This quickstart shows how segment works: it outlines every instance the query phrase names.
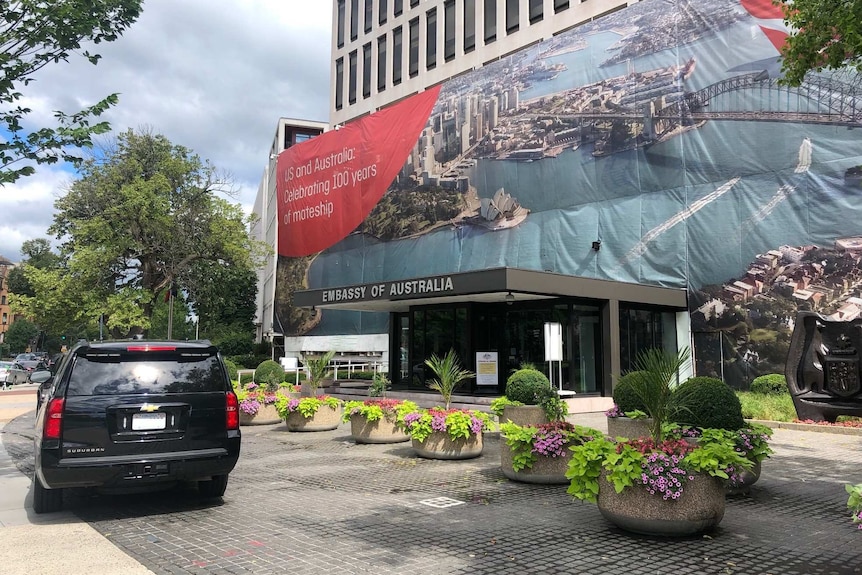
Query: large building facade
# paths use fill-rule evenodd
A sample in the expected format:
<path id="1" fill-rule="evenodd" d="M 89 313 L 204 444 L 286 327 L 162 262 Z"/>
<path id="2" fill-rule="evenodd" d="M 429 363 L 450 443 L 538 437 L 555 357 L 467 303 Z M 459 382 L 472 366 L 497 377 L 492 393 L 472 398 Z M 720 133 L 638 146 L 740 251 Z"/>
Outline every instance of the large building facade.
<path id="1" fill-rule="evenodd" d="M 283 334 L 309 351 L 341 348 L 381 354 L 396 385 L 422 390 L 428 375 L 423 360 L 453 348 L 467 367 L 482 375 L 470 383 L 472 393 L 500 393 L 510 370 L 528 361 L 553 376 L 561 388 L 579 394 L 608 396 L 618 375 L 633 367 L 639 350 L 694 348 L 693 371 L 743 387 L 759 373 L 781 372 L 796 310 L 809 309 L 838 318 L 862 313 L 859 212 L 862 100 L 853 71 L 811 76 L 797 89 L 780 84 L 780 47 L 787 33 L 772 2 L 755 0 L 645 0 L 634 2 L 336 0 L 333 4 L 331 131 L 279 154 L 273 169 L 278 230 L 273 313 Z"/>

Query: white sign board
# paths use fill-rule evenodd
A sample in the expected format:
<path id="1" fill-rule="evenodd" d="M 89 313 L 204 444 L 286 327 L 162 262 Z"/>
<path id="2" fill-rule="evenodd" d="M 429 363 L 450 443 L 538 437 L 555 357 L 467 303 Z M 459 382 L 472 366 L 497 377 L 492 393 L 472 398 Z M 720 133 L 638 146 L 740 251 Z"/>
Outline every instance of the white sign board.
<path id="1" fill-rule="evenodd" d="M 476 374 L 478 386 L 498 386 L 498 353 L 490 351 L 476 353 Z"/>
<path id="2" fill-rule="evenodd" d="M 545 361 L 563 361 L 562 331 L 560 323 L 551 323 L 549 322 L 544 324 L 545 357 Z"/>

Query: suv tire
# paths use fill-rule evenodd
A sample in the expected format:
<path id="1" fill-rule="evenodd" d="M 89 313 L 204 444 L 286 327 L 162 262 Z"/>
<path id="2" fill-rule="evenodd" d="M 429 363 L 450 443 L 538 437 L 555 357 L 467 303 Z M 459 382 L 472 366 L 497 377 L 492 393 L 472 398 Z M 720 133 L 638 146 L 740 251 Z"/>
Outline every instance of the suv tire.
<path id="1" fill-rule="evenodd" d="M 222 497 L 225 493 L 228 481 L 228 474 L 213 476 L 210 480 L 198 482 L 198 488 L 200 496 L 204 498 L 215 498 Z"/>
<path id="2" fill-rule="evenodd" d="M 63 489 L 46 489 L 42 484 L 38 477 L 34 475 L 33 484 L 33 506 L 35 513 L 39 514 L 56 512 L 61 510 L 63 505 Z"/>

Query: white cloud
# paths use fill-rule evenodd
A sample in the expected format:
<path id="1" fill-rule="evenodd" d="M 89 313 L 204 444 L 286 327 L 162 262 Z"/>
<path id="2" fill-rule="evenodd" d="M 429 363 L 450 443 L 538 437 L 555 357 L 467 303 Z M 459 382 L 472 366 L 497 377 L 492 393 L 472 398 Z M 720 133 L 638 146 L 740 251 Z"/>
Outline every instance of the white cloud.
<path id="1" fill-rule="evenodd" d="M 114 92 L 120 92 L 120 103 L 105 114 L 115 133 L 146 126 L 170 139 L 173 143 L 185 146 L 234 176 L 240 194 L 235 200 L 245 206 L 252 206 L 279 116 L 326 121 L 328 117 L 331 2 L 298 0 L 146 0 L 141 17 L 119 40 L 92 48 L 103 56 L 97 67 L 80 58 L 44 68 L 25 92 L 26 101 L 34 110 L 32 126 L 40 126 L 52 120 L 54 109 L 72 113 Z M 36 175 L 0 189 L 0 210 L 5 214 L 20 214 L 11 221 L 7 215 L 0 224 L 0 254 L 17 261 L 21 240 L 44 236 L 51 219 L 53 191 L 59 189 L 61 171 L 42 166 Z"/>

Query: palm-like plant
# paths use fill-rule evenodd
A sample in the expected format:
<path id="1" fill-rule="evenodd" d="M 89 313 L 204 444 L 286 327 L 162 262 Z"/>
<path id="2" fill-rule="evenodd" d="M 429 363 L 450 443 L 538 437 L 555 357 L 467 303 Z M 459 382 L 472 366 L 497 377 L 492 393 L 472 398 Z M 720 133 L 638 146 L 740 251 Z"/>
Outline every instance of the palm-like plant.
<path id="1" fill-rule="evenodd" d="M 639 398 L 643 404 L 648 415 L 652 420 L 650 424 L 650 435 L 656 443 L 662 441 L 662 426 L 669 419 L 670 401 L 673 390 L 676 386 L 678 374 L 681 368 L 690 359 L 690 352 L 689 348 L 684 348 L 676 354 L 671 354 L 659 349 L 649 349 L 638 354 L 635 363 L 635 370 L 642 372 L 642 376 L 633 380 L 632 385 L 632 390 Z"/>
<path id="2" fill-rule="evenodd" d="M 322 356 L 316 358 L 312 357 L 303 358 L 305 365 L 308 372 L 308 376 L 302 390 L 304 390 L 308 387 L 309 395 L 314 396 L 322 381 L 329 372 L 329 365 L 336 351 L 328 351 Z"/>
<path id="3" fill-rule="evenodd" d="M 425 360 L 426 365 L 432 370 L 437 377 L 428 383 L 428 387 L 441 393 L 445 403 L 445 408 L 449 409 L 452 394 L 457 387 L 465 380 L 475 376 L 473 372 L 461 368 L 456 354 L 454 349 L 450 349 L 448 353 L 441 358 L 434 353 L 430 359 Z"/>

